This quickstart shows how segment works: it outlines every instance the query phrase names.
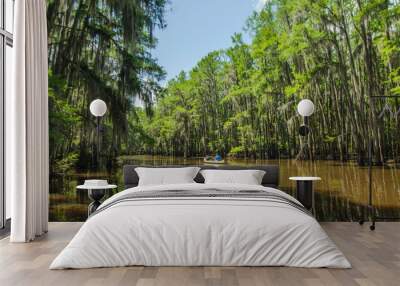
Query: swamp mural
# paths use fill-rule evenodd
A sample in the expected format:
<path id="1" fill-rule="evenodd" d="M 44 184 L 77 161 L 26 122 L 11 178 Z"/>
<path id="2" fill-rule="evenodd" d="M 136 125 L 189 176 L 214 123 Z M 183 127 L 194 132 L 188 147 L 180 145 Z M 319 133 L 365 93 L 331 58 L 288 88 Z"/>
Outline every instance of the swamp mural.
<path id="1" fill-rule="evenodd" d="M 368 149 L 371 141 L 373 158 L 374 196 L 378 213 L 391 216 L 400 214 L 400 37 L 400 0 L 269 0 L 261 10 L 253 13 L 243 25 L 245 32 L 251 35 L 251 41 L 245 41 L 241 31 L 232 35 L 232 44 L 228 49 L 210 51 L 191 69 L 164 83 L 166 72 L 151 52 L 157 44 L 154 31 L 164 29 L 168 24 L 164 16 L 172 0 L 48 0 L 50 149 L 51 174 L 50 219 L 56 221 L 86 220 L 87 194 L 76 191 L 75 186 L 87 178 L 107 178 L 119 185 L 119 191 L 123 189 L 121 170 L 123 164 L 130 163 L 149 165 L 184 164 L 203 164 L 203 156 L 219 153 L 231 164 L 279 164 L 281 168 L 281 188 L 290 193 L 294 192 L 294 186 L 287 177 L 298 175 L 319 175 L 323 180 L 316 184 L 317 217 L 321 220 L 357 220 L 368 197 Z M 96 147 L 96 122 L 89 110 L 89 103 L 98 97 L 107 103 L 108 111 L 102 122 L 101 135 L 100 169 L 95 169 Z M 317 108 L 309 121 L 311 132 L 305 139 L 297 132 L 303 120 L 296 112 L 297 103 L 304 98 L 312 100 Z M 392 96 L 385 100 L 379 96 Z"/>

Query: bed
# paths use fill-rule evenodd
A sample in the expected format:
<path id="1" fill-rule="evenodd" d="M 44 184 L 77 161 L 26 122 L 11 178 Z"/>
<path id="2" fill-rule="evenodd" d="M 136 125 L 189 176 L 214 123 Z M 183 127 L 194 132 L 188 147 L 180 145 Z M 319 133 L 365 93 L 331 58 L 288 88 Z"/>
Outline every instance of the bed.
<path id="1" fill-rule="evenodd" d="M 198 172 L 193 183 L 143 186 L 138 186 L 139 181 L 136 166 L 126 165 L 123 170 L 126 189 L 103 202 L 99 208 L 84 224 L 72 240 L 50 265 L 50 269 L 110 267 L 141 265 L 148 266 L 272 266 L 350 268 L 350 264 L 312 215 L 294 198 L 278 189 L 279 179 L 279 166 L 260 166 L 246 167 L 224 166 L 205 166 L 200 169 L 233 169 L 238 170 L 255 169 L 265 171 L 260 185 L 250 185 L 233 183 L 219 184 L 221 183 L 204 184 L 204 177 Z"/>

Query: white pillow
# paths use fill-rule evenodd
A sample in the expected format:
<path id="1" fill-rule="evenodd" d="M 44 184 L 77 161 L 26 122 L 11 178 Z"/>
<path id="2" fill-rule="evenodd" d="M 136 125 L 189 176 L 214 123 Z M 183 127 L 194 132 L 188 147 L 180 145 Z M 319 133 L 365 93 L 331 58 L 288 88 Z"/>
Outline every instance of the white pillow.
<path id="1" fill-rule="evenodd" d="M 240 184 L 257 185 L 261 185 L 264 176 L 266 172 L 261 170 L 203 170 L 199 173 L 201 173 L 205 180 L 205 184 L 216 183 L 229 183 Z"/>
<path id="2" fill-rule="evenodd" d="M 194 183 L 194 179 L 201 168 L 195 167 L 169 168 L 154 168 L 138 167 L 134 169 L 138 175 L 139 179 L 138 186 L 158 185 L 173 184 L 177 184 Z"/>

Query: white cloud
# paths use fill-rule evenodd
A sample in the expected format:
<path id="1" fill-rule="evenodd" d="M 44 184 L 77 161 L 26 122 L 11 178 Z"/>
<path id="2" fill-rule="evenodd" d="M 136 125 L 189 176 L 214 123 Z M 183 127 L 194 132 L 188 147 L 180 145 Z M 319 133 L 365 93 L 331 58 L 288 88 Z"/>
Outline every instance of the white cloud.
<path id="1" fill-rule="evenodd" d="M 258 12 L 262 10 L 265 5 L 269 0 L 253 0 L 255 7 L 256 11 L 258 11 Z"/>

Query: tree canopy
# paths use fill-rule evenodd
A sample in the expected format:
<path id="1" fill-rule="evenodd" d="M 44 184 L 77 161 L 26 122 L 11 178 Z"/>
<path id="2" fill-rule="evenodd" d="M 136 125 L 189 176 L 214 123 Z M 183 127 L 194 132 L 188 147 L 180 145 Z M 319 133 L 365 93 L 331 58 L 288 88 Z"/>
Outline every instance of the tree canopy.
<path id="1" fill-rule="evenodd" d="M 164 70 L 151 55 L 151 49 L 158 43 L 152 34 L 155 27 L 162 28 L 166 25 L 164 15 L 167 0 L 49 0 L 48 4 L 51 164 L 55 171 L 63 171 L 73 166 L 89 168 L 94 151 L 95 120 L 89 113 L 89 103 L 96 98 L 106 100 L 109 110 L 104 122 L 102 155 L 110 162 L 121 154 L 155 154 L 179 156 L 202 156 L 219 152 L 224 155 L 253 158 L 282 158 L 357 159 L 360 164 L 365 163 L 369 138 L 372 138 L 376 163 L 390 159 L 400 160 L 400 122 L 395 113 L 400 109 L 399 98 L 383 100 L 374 98 L 386 95 L 400 95 L 400 6 L 398 0 L 269 0 L 262 11 L 253 13 L 246 24 L 247 32 L 253 36 L 250 43 L 245 42 L 239 33 L 232 36 L 232 45 L 228 49 L 210 52 L 201 59 L 192 70 L 180 74 L 163 88 L 159 84 L 165 75 Z M 312 99 L 317 109 L 310 121 L 311 133 L 308 138 L 301 138 L 297 131 L 303 119 L 296 112 L 297 103 L 304 98 Z M 143 108 L 133 106 L 137 97 L 143 102 Z M 382 118 L 378 116 L 384 106 L 388 110 Z"/>
<path id="2" fill-rule="evenodd" d="M 360 164 L 365 163 L 369 138 L 372 138 L 376 162 L 382 162 L 388 158 L 400 159 L 400 127 L 398 118 L 394 114 L 400 107 L 399 99 L 380 100 L 373 97 L 388 95 L 400 95 L 400 29 L 400 6 L 398 1 L 378 0 L 270 0 L 261 12 L 255 14 L 248 20 L 247 29 L 253 36 L 251 43 L 245 43 L 239 33 L 232 37 L 232 46 L 225 50 L 211 52 L 197 63 L 190 72 L 181 74 L 169 82 L 164 91 L 158 95 L 153 117 L 143 121 L 144 131 L 155 140 L 150 144 L 142 144 L 140 150 L 144 153 L 191 156 L 220 152 L 226 155 L 256 158 L 298 157 L 328 159 L 357 159 Z M 317 108 L 310 122 L 312 131 L 308 143 L 298 135 L 298 128 L 302 122 L 296 111 L 297 103 L 304 98 L 310 98 Z M 386 104 L 392 112 L 379 119 L 379 113 Z"/>
<path id="3" fill-rule="evenodd" d="M 77 162 L 81 168 L 90 167 L 93 150 L 94 118 L 90 115 L 88 106 L 93 99 L 101 98 L 109 105 L 103 147 L 108 158 L 116 157 L 121 151 L 129 131 L 129 113 L 134 112 L 133 105 L 137 97 L 144 102 L 146 109 L 150 110 L 153 94 L 159 91 L 158 81 L 163 78 L 164 72 L 149 51 L 157 44 L 153 34 L 154 27 L 164 28 L 164 13 L 166 0 L 49 0 L 47 13 L 48 21 L 49 54 L 50 156 L 52 166 L 62 170 Z"/>

